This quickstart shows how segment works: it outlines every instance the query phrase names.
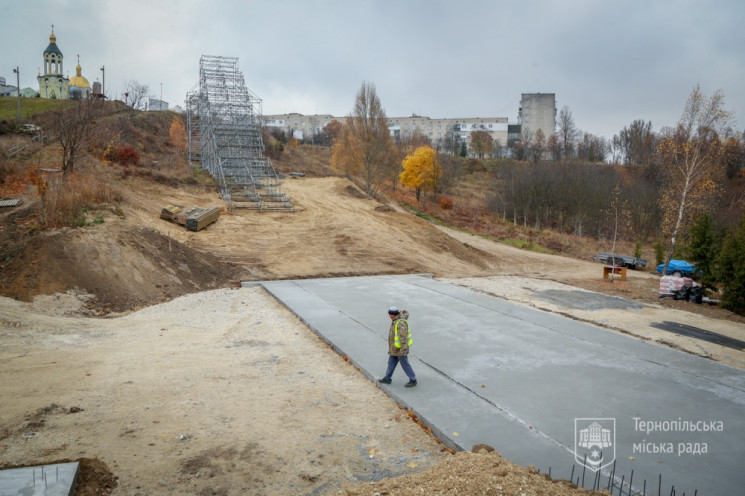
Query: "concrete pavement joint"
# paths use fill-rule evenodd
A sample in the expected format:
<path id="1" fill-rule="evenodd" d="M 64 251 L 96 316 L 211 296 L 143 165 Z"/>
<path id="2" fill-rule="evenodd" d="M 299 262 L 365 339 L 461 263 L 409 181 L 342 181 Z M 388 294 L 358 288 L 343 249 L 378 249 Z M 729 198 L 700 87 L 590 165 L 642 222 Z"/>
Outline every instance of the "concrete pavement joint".
<path id="1" fill-rule="evenodd" d="M 427 362 L 417 357 L 419 361 L 444 377 L 488 404 L 510 420 L 522 425 L 526 430 L 534 433 L 569 453 L 573 454 L 574 450 L 565 445 L 549 435 L 533 426 L 525 420 L 514 414 L 505 408 L 483 396 L 479 392 L 456 380 L 441 370 Z"/>
<path id="2" fill-rule="evenodd" d="M 659 344 L 621 329 L 597 323 L 597 322 L 585 319 L 580 319 L 562 312 L 557 312 L 547 309 L 533 307 L 534 309 L 560 315 L 599 328 L 617 331 L 639 340 L 655 344 L 659 346 Z M 641 357 L 636 358 L 651 364 L 663 367 L 677 372 L 681 372 L 696 378 L 703 379 L 715 384 L 745 392 L 745 388 L 740 388 L 728 384 L 724 384 L 715 380 L 680 368 L 674 367 L 664 363 Z M 587 342 L 600 347 L 611 350 L 616 350 L 611 346 L 565 332 L 553 327 L 546 326 L 537 322 L 531 321 L 532 324 L 552 332 L 566 336 L 581 342 Z M 427 290 L 455 299 L 464 303 L 468 304 L 506 316 L 510 316 L 509 315 L 496 309 L 460 298 L 447 293 L 438 291 L 413 281 L 409 284 L 415 285 Z M 495 294 L 477 290 L 476 292 L 493 297 L 497 297 L 508 303 L 514 303 Z M 705 359 L 710 360 L 707 356 L 690 353 L 689 354 Z M 723 364 L 723 366 L 730 367 L 729 365 Z"/>
<path id="3" fill-rule="evenodd" d="M 745 401 L 745 376 L 741 370 L 647 342 L 598 327 L 445 283 L 408 277 L 372 277 L 268 282 L 264 287 L 334 349 L 371 381 L 385 350 L 379 349 L 387 334 L 381 325 L 380 309 L 388 307 L 393 295 L 416 314 L 422 327 L 416 351 L 410 357 L 414 369 L 420 368 L 421 386 L 405 390 L 401 384 L 379 387 L 447 447 L 460 451 L 482 442 L 498 448 L 506 458 L 523 465 L 560 468 L 577 460 L 570 445 L 576 450 L 577 418 L 592 416 L 614 421 L 614 475 L 607 475 L 608 466 L 601 473 L 618 484 L 618 477 L 631 471 L 646 481 L 658 478 L 662 457 L 646 450 L 651 442 L 670 446 L 704 442 L 710 446 L 707 457 L 677 457 L 665 447 L 664 476 L 678 487 L 697 489 L 703 494 L 733 494 L 745 479 L 737 466 L 745 424 L 740 414 Z M 634 424 L 637 419 L 658 423 L 681 418 L 693 421 L 717 421 L 727 429 L 713 429 L 703 437 L 684 428 L 673 428 L 652 440 Z M 480 390 L 483 381 L 491 386 Z"/>

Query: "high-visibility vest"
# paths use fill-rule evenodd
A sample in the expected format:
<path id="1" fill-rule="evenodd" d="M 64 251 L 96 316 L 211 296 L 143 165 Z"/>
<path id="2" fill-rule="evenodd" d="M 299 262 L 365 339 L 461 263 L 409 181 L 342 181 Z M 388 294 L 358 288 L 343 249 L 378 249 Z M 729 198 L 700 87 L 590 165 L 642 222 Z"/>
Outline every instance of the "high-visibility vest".
<path id="1" fill-rule="evenodd" d="M 413 344 L 413 339 L 411 329 L 409 325 L 407 320 L 403 319 L 400 319 L 396 321 L 394 328 L 394 344 L 395 348 L 401 348 L 400 338 L 399 340 L 398 326 L 399 322 L 403 321 L 406 322 L 408 330 L 408 340 L 407 345 L 410 346 Z"/>

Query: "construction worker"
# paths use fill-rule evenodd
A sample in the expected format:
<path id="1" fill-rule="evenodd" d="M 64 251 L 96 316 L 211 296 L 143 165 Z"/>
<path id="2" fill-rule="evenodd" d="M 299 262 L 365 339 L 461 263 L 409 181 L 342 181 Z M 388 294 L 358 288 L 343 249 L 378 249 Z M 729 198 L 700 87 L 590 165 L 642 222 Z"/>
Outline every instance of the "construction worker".
<path id="1" fill-rule="evenodd" d="M 392 375 L 399 361 L 403 370 L 410 380 L 404 387 L 413 387 L 417 385 L 416 376 L 408 360 L 409 347 L 413 344 L 412 334 L 407 320 L 409 315 L 408 311 L 404 310 L 399 311 L 397 307 L 393 306 L 388 309 L 388 314 L 391 320 L 388 339 L 389 349 L 388 353 L 389 355 L 388 366 L 385 376 L 377 381 L 384 384 L 391 384 Z"/>

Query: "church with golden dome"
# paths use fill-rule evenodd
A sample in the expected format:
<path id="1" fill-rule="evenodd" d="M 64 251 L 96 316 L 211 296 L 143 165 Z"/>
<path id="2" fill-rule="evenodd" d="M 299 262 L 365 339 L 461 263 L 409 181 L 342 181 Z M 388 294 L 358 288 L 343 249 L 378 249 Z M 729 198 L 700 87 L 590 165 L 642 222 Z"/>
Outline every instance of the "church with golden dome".
<path id="1" fill-rule="evenodd" d="M 70 99 L 78 100 L 81 99 L 86 99 L 90 98 L 92 90 L 91 86 L 87 79 L 81 75 L 81 70 L 82 71 L 78 55 L 78 63 L 76 67 L 76 75 L 69 80 L 69 95 Z"/>
<path id="2" fill-rule="evenodd" d="M 92 90 L 90 83 L 82 74 L 82 70 L 78 55 L 78 63 L 76 67 L 76 75 L 71 78 L 65 77 L 63 70 L 63 55 L 56 43 L 56 37 L 52 25 L 52 32 L 49 38 L 49 44 L 43 53 L 43 75 L 41 69 L 38 74 L 37 78 L 39 85 L 39 95 L 41 98 L 54 99 L 86 99 L 91 96 Z"/>

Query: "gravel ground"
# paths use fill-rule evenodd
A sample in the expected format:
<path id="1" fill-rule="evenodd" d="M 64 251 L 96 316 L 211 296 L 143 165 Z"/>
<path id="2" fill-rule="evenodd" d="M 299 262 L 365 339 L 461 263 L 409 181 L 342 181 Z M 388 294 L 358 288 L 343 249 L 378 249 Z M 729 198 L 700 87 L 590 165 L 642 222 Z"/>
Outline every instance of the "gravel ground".
<path id="1" fill-rule="evenodd" d="M 216 290 L 191 294 L 120 317 L 99 319 L 63 316 L 35 311 L 32 305 L 0 297 L 0 397 L 15 399 L 0 403 L 0 466 L 24 465 L 80 458 L 101 460 L 118 480 L 116 494 L 330 494 L 347 485 L 423 470 L 451 455 L 403 410 L 261 288 Z M 56 299 L 55 311 L 65 313 L 75 306 L 69 294 Z M 379 350 L 383 367 L 387 348 Z"/>

